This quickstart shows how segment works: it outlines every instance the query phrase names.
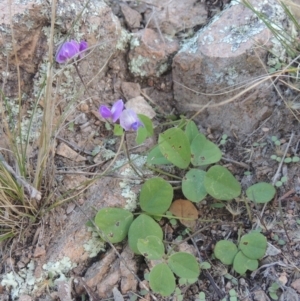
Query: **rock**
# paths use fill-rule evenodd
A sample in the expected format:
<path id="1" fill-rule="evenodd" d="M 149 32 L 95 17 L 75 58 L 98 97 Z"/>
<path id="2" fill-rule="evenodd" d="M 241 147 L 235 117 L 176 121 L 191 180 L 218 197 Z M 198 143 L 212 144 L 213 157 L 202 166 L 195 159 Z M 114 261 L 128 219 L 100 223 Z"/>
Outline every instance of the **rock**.
<path id="1" fill-rule="evenodd" d="M 37 246 L 35 249 L 33 256 L 35 258 L 37 258 L 45 255 L 46 254 L 45 247 L 43 247 Z"/>
<path id="2" fill-rule="evenodd" d="M 141 114 L 145 115 L 151 119 L 153 119 L 156 115 L 155 111 L 152 108 L 142 96 L 138 96 L 138 97 L 133 98 L 128 101 L 127 102 L 125 105 L 127 109 L 131 109 L 135 111 L 137 114 Z"/>
<path id="3" fill-rule="evenodd" d="M 49 20 L 47 16 L 43 13 L 41 1 L 34 1 L 26 0 L 21 2 L 12 1 L 9 5 L 5 1 L 0 3 L 1 18 L 0 21 L 0 48 L 2 49 L 0 53 L 0 73 L 1 71 L 0 83 L 4 88 L 4 94 L 8 97 L 12 97 L 17 96 L 18 89 L 17 63 L 20 68 L 20 82 L 22 92 L 29 93 L 31 87 L 32 79 L 38 69 L 38 65 L 43 55 L 47 50 L 47 46 L 45 36 L 43 32 L 43 28 Z M 13 29 L 15 42 L 15 47 L 17 59 L 15 57 L 12 41 L 11 25 Z M 10 25 L 10 8 L 12 13 L 12 24 Z"/>
<path id="4" fill-rule="evenodd" d="M 130 291 L 136 291 L 138 283 L 137 279 L 134 277 L 133 273 L 137 274 L 137 263 L 134 257 L 134 253 L 131 250 L 128 245 L 126 247 L 121 254 L 121 255 L 124 260 L 125 261 L 120 261 L 121 284 L 121 290 L 122 294 L 125 294 Z"/>
<path id="5" fill-rule="evenodd" d="M 85 161 L 86 159 L 86 158 L 82 156 L 69 147 L 69 146 L 62 142 L 62 143 L 59 144 L 56 150 L 56 154 L 64 157 L 74 161 L 76 162 Z"/>
<path id="6" fill-rule="evenodd" d="M 32 301 L 33 299 L 28 295 L 21 295 L 18 300 L 21 301 Z"/>
<path id="7" fill-rule="evenodd" d="M 72 285 L 71 286 L 72 279 L 70 282 L 70 280 L 68 281 L 57 281 L 57 294 L 60 300 L 69 301 L 73 301 L 73 298 L 71 297 Z"/>
<path id="8" fill-rule="evenodd" d="M 223 132 L 228 132 L 232 131 L 241 137 L 245 134 L 251 132 L 257 127 L 258 123 L 272 114 L 272 88 L 269 81 L 265 81 L 228 104 L 217 106 L 223 101 L 229 99 L 245 89 L 245 87 L 236 91 L 232 91 L 238 85 L 247 84 L 252 80 L 266 73 L 264 63 L 267 53 L 265 48 L 257 47 L 258 41 L 263 44 L 269 42 L 271 34 L 262 21 L 258 20 L 249 9 L 245 8 L 242 4 L 238 4 L 234 1 L 232 5 L 225 10 L 208 25 L 197 33 L 195 37 L 184 43 L 180 50 L 173 60 L 174 97 L 176 101 L 176 106 L 180 112 L 196 111 L 209 103 L 214 106 L 207 109 L 201 115 L 201 125 Z M 262 11 L 266 12 L 271 20 L 279 21 L 285 18 L 282 9 L 274 0 L 263 1 L 252 0 L 251 3 L 256 4 Z"/>
<path id="9" fill-rule="evenodd" d="M 85 225 L 89 219 L 94 219 L 95 215 L 95 210 L 99 210 L 104 207 L 117 207 L 131 209 L 136 207 L 137 194 L 140 188 L 136 181 L 134 185 L 125 176 L 134 177 L 134 173 L 129 173 L 130 167 L 124 164 L 128 159 L 120 159 L 115 163 L 119 165 L 118 176 L 124 176 L 124 179 L 116 178 L 100 178 L 93 183 L 85 192 L 80 194 L 81 198 L 84 199 L 82 206 L 76 206 L 70 215 L 63 221 L 60 220 L 60 215 L 65 214 L 65 210 L 57 214 L 51 215 L 56 220 L 50 223 L 58 222 L 60 226 L 51 241 L 51 245 L 47 249 L 46 262 L 55 262 L 65 257 L 69 258 L 73 264 L 74 262 L 79 266 L 84 264 L 86 260 L 97 255 L 100 251 L 104 249 L 104 243 L 96 236 L 92 235 L 93 233 L 88 231 L 88 229 Z M 134 160 L 140 169 L 144 161 Z M 61 226 L 64 230 L 62 234 L 61 230 Z M 132 159 L 137 158 L 132 156 Z"/>
<path id="10" fill-rule="evenodd" d="M 172 36 L 180 32 L 186 33 L 191 31 L 192 33 L 195 26 L 202 26 L 206 23 L 207 19 L 207 12 L 205 8 L 205 4 L 201 1 L 193 0 L 178 1 L 162 0 L 151 0 L 147 1 L 148 9 L 145 13 L 146 22 L 149 22 L 148 27 L 155 29 L 159 29 L 163 33 Z"/>
<path id="11" fill-rule="evenodd" d="M 114 287 L 113 289 L 113 293 L 114 301 L 124 301 L 124 299 L 121 293 L 117 288 L 118 287 Z"/>
<path id="12" fill-rule="evenodd" d="M 89 179 L 83 175 L 70 174 L 66 174 L 64 177 L 63 181 L 64 183 L 64 187 L 63 187 L 65 191 L 71 190 L 74 189 L 79 190 L 81 189 L 80 185 Z"/>
<path id="13" fill-rule="evenodd" d="M 263 290 L 257 290 L 253 292 L 253 300 L 258 301 L 271 301 L 269 297 L 267 296 Z"/>
<path id="14" fill-rule="evenodd" d="M 162 36 L 157 33 L 152 29 L 146 28 L 134 34 L 132 38 L 130 43 L 131 47 L 128 57 L 129 61 L 129 68 L 132 73 L 136 76 L 147 77 L 152 76 L 157 77 L 161 75 L 167 71 L 170 67 L 170 60 L 179 48 L 179 43 L 175 40 L 165 38 L 162 41 Z"/>
<path id="15" fill-rule="evenodd" d="M 127 26 L 131 29 L 135 29 L 140 27 L 140 24 L 142 20 L 142 17 L 140 13 L 139 13 L 135 10 L 131 8 L 127 5 L 123 3 L 120 4 L 120 5 L 122 13 L 123 13 Z"/>
<path id="16" fill-rule="evenodd" d="M 294 289 L 300 294 L 300 279 L 297 279 L 291 283 L 291 287 Z"/>
<path id="17" fill-rule="evenodd" d="M 127 100 L 140 96 L 140 85 L 138 83 L 128 82 L 122 82 L 121 86 L 122 92 Z"/>
<path id="18" fill-rule="evenodd" d="M 94 263 L 87 271 L 84 276 L 86 283 L 89 287 L 97 287 L 97 286 L 103 279 L 108 272 L 110 268 L 111 265 L 116 261 L 117 257 L 113 249 L 112 249 L 107 252 L 106 253 L 103 259 L 99 261 Z"/>

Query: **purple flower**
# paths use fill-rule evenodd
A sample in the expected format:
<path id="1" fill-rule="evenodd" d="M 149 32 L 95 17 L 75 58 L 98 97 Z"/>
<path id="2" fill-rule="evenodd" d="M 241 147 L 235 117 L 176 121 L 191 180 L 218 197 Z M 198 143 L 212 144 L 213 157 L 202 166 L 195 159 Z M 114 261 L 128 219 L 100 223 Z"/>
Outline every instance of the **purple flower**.
<path id="1" fill-rule="evenodd" d="M 85 41 L 81 41 L 79 44 L 79 51 L 82 52 L 86 50 L 88 46 L 88 43 Z"/>
<path id="2" fill-rule="evenodd" d="M 85 51 L 86 50 L 88 46 L 87 42 L 83 41 L 82 41 L 79 43 L 73 40 L 69 41 L 71 42 L 66 42 L 61 45 L 58 49 L 58 50 L 56 54 L 56 61 L 59 63 L 64 63 L 73 58 L 79 55 L 81 56 L 83 51 Z"/>
<path id="3" fill-rule="evenodd" d="M 120 124 L 123 129 L 127 131 L 132 130 L 137 131 L 138 128 L 142 126 L 144 126 L 142 122 L 139 119 L 137 115 L 133 110 L 129 109 L 125 109 L 121 114 L 120 119 Z"/>
<path id="4" fill-rule="evenodd" d="M 118 119 L 119 119 L 124 107 L 124 104 L 122 98 L 114 103 L 111 109 L 110 110 L 107 106 L 103 105 L 100 106 L 99 111 L 101 116 L 106 119 L 111 119 L 114 124 Z"/>

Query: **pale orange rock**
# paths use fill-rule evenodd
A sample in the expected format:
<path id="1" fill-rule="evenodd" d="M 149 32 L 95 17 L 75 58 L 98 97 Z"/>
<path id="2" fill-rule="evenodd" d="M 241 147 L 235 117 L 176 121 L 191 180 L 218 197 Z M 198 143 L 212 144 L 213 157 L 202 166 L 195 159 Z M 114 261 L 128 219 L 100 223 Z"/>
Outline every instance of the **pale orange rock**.
<path id="1" fill-rule="evenodd" d="M 85 161 L 86 159 L 86 158 L 82 156 L 72 149 L 66 144 L 62 142 L 62 143 L 59 144 L 56 150 L 56 154 L 57 154 L 64 157 L 74 161 L 76 162 Z"/>
<path id="2" fill-rule="evenodd" d="M 299 294 L 300 292 L 300 279 L 297 279 L 291 283 L 291 287 L 295 289 Z"/>

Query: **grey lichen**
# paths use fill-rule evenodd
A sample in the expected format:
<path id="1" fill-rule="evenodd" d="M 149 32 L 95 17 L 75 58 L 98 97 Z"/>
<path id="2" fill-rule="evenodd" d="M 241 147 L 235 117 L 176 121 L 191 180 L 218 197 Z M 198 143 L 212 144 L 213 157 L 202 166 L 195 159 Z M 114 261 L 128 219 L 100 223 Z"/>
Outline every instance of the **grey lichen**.
<path id="1" fill-rule="evenodd" d="M 185 42 L 179 52 L 196 53 L 199 48 L 199 44 L 206 45 L 217 42 L 231 44 L 231 51 L 234 52 L 238 50 L 242 44 L 248 41 L 267 28 L 264 22 L 254 14 L 250 17 L 246 17 L 245 20 L 242 20 L 239 25 L 226 26 L 220 31 L 222 38 L 216 42 L 210 33 L 211 27 L 226 11 L 226 9 L 214 17 L 205 27 L 198 31 L 194 37 Z M 285 17 L 284 11 L 280 5 L 274 2 L 271 3 L 267 0 L 259 1 L 257 7 L 254 7 L 258 12 L 262 13 L 271 25 L 271 26 L 279 28 L 281 27 L 281 23 Z M 227 6 L 229 10 L 232 5 L 243 5 L 238 1 L 231 1 L 230 5 Z"/>
<path id="2" fill-rule="evenodd" d="M 149 59 L 144 57 L 140 55 L 139 55 L 135 58 L 131 59 L 131 60 L 129 63 L 129 68 L 131 72 L 135 75 L 140 76 L 145 76 L 147 75 L 147 71 L 143 67 L 145 64 L 149 62 Z"/>
<path id="3" fill-rule="evenodd" d="M 120 175 L 123 176 L 123 180 L 119 183 L 121 190 L 121 195 L 125 198 L 126 202 L 124 209 L 131 211 L 135 210 L 137 206 L 137 201 L 138 197 L 137 193 L 133 191 L 133 187 L 134 188 L 142 183 L 142 181 L 137 175 L 129 164 L 128 167 L 121 169 Z M 137 170 L 138 170 L 144 175 L 149 175 L 153 173 L 144 167 L 146 162 L 147 158 L 146 156 L 142 156 L 135 154 L 131 154 L 130 157 L 132 164 L 134 164 Z M 120 159 L 115 164 L 114 169 L 119 169 L 128 164 L 127 159 Z"/>
<path id="4" fill-rule="evenodd" d="M 40 278 L 36 278 L 34 274 L 35 269 L 35 265 L 32 259 L 26 267 L 21 269 L 17 272 L 12 271 L 3 275 L 3 278 L 0 284 L 8 289 L 10 289 L 11 300 L 16 300 L 20 295 L 24 294 L 33 295 L 34 293 L 42 282 L 50 277 L 55 278 L 54 285 L 58 281 L 66 278 L 67 274 L 72 268 L 76 267 L 76 263 L 72 263 L 68 257 L 63 257 L 60 261 L 54 262 L 50 262 L 44 265 L 43 266 L 43 272 Z"/>
<path id="5" fill-rule="evenodd" d="M 124 51 L 126 48 L 131 38 L 131 34 L 126 30 L 122 28 L 121 31 L 121 33 L 116 45 L 116 48 L 119 50 Z"/>
<path id="6" fill-rule="evenodd" d="M 84 250 L 88 253 L 90 258 L 97 256 L 97 254 L 101 251 L 105 251 L 105 243 L 100 237 L 98 233 L 99 232 L 94 231 L 94 228 L 88 227 L 88 231 L 91 232 L 92 232 L 92 236 L 83 246 Z"/>

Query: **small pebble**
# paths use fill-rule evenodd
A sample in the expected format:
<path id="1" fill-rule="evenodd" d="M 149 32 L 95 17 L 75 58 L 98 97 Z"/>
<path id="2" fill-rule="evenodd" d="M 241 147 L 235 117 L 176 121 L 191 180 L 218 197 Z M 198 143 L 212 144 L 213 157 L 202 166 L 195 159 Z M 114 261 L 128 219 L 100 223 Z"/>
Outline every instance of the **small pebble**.
<path id="1" fill-rule="evenodd" d="M 89 107 L 86 103 L 82 103 L 80 106 L 81 113 L 82 112 L 84 112 L 85 113 L 89 111 Z"/>

